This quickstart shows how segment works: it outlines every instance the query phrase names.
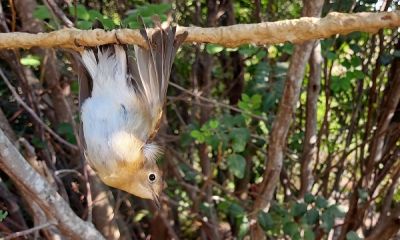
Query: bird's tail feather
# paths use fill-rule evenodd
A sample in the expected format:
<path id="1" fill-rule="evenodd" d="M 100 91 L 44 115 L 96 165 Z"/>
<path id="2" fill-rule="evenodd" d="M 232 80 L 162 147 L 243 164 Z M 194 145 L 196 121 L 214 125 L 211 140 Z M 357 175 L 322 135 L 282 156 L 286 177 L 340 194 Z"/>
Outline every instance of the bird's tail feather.
<path id="1" fill-rule="evenodd" d="M 163 28 L 159 22 L 155 22 L 156 28 L 151 32 L 146 29 L 142 29 L 141 33 L 147 44 L 147 49 L 138 46 L 134 46 L 135 54 L 132 64 L 127 64 L 131 69 L 132 83 L 136 90 L 138 96 L 139 96 L 151 115 L 151 119 L 154 119 L 153 128 L 157 128 L 161 115 L 163 106 L 165 101 L 169 78 L 174 58 L 179 47 L 183 42 L 187 36 L 187 32 L 177 35 L 176 34 L 176 27 L 167 26 Z"/>

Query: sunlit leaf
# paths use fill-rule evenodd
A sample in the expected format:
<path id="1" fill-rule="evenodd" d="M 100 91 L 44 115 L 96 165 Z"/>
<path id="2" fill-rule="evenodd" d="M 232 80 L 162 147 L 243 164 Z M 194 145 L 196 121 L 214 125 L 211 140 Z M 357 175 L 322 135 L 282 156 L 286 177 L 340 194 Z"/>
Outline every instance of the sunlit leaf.
<path id="1" fill-rule="evenodd" d="M 40 59 L 38 56 L 32 55 L 28 55 L 20 59 L 21 64 L 26 66 L 37 67 L 41 64 Z"/>
<path id="2" fill-rule="evenodd" d="M 140 222 L 142 219 L 150 214 L 148 210 L 144 209 L 142 209 L 138 211 L 135 215 L 133 220 L 135 221 L 133 222 Z"/>
<path id="3" fill-rule="evenodd" d="M 213 44 L 207 44 L 206 49 L 207 53 L 211 54 L 215 54 L 220 52 L 224 50 L 224 47 L 219 45 Z"/>

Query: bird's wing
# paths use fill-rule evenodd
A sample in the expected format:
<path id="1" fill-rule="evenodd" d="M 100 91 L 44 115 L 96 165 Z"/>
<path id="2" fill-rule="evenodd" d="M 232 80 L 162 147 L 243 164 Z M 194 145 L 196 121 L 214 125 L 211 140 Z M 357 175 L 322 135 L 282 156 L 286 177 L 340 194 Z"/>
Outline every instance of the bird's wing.
<path id="1" fill-rule="evenodd" d="M 176 34 L 176 27 L 169 26 L 163 29 L 160 24 L 156 22 L 156 28 L 150 33 L 147 29 L 142 29 L 141 33 L 147 43 L 147 49 L 134 45 L 134 58 L 129 59 L 130 82 L 135 88 L 137 97 L 139 98 L 150 116 L 151 122 L 151 129 L 148 135 L 148 139 L 152 139 L 158 131 L 162 115 L 163 108 L 165 101 L 169 78 L 173 62 L 176 52 L 187 36 L 187 32 L 177 35 Z"/>
<path id="2" fill-rule="evenodd" d="M 91 94 L 93 87 L 93 82 L 91 78 L 86 70 L 84 65 L 81 61 L 77 61 L 78 67 L 78 73 L 79 93 L 79 108 L 80 110 L 85 100 L 91 96 Z M 79 137 L 80 143 L 81 151 L 84 152 L 86 148 L 86 143 L 84 138 L 82 122 L 80 120 L 79 131 Z"/>

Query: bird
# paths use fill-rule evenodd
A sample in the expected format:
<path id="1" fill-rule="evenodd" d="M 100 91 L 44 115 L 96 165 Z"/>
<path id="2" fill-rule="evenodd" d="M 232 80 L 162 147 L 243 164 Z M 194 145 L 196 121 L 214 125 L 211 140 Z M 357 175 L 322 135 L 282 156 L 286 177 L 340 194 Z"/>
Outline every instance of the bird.
<path id="1" fill-rule="evenodd" d="M 85 159 L 105 184 L 125 191 L 141 198 L 154 200 L 157 206 L 161 204 L 159 198 L 163 188 L 162 173 L 157 165 L 156 159 L 162 154 L 162 149 L 154 140 L 160 125 L 164 107 L 171 69 L 177 50 L 189 34 L 185 32 L 176 34 L 176 26 L 172 27 L 170 23 L 163 27 L 159 21 L 154 20 L 155 27 L 151 29 L 143 28 L 139 30 L 147 45 L 143 47 L 133 44 L 133 54 L 129 51 L 132 47 L 122 44 L 110 44 L 84 49 L 81 53 L 81 59 L 86 71 L 86 76 L 79 79 L 80 90 L 79 94 L 81 127 L 81 138 Z"/>

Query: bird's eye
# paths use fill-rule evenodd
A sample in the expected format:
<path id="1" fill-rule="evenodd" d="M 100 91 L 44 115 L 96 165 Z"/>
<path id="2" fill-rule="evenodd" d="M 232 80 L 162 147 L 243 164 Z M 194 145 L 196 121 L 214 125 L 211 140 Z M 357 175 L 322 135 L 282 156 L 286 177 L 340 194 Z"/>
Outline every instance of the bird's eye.
<path id="1" fill-rule="evenodd" d="M 154 173 L 150 173 L 148 177 L 149 181 L 152 183 L 154 183 L 156 180 L 156 175 Z"/>

